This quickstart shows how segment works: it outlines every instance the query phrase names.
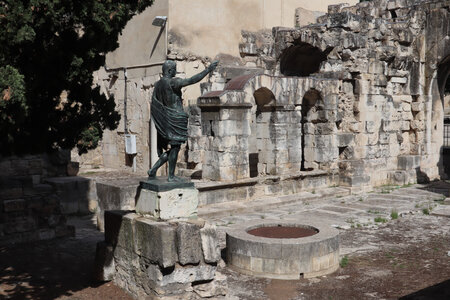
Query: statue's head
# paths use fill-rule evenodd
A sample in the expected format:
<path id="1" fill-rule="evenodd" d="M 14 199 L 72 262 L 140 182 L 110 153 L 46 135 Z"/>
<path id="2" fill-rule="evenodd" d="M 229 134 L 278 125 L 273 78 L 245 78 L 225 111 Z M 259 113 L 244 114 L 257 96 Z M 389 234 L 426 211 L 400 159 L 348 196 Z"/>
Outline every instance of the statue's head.
<path id="1" fill-rule="evenodd" d="M 174 77 L 176 74 L 176 62 L 171 60 L 166 60 L 163 65 L 162 68 L 163 76 L 165 76 Z"/>

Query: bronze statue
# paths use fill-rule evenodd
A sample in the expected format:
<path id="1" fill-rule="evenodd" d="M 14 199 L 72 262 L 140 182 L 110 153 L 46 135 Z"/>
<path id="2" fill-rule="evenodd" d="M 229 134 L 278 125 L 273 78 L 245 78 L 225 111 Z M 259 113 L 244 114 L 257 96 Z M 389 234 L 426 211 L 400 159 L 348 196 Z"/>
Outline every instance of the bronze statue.
<path id="1" fill-rule="evenodd" d="M 176 61 L 167 60 L 162 66 L 163 76 L 155 85 L 152 97 L 151 110 L 151 116 L 154 120 L 158 135 L 157 140 L 157 148 L 159 159 L 148 172 L 149 179 L 156 177 L 156 172 L 162 165 L 168 161 L 169 167 L 168 182 L 178 182 L 182 180 L 174 175 L 178 155 L 181 145 L 187 141 L 187 136 L 188 115 L 183 111 L 182 97 L 182 93 L 181 89 L 186 86 L 194 84 L 200 81 L 217 67 L 219 61 L 214 61 L 208 68 L 190 78 L 184 79 L 176 78 Z"/>

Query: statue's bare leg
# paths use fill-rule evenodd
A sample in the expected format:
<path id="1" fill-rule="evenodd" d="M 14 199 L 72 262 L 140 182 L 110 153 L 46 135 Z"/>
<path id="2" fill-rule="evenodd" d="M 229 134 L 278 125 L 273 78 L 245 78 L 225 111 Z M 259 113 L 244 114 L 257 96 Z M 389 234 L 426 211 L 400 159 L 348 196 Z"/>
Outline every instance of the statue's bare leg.
<path id="1" fill-rule="evenodd" d="M 168 161 L 169 154 L 166 152 L 160 155 L 159 159 L 154 165 L 147 173 L 148 173 L 149 178 L 155 178 L 157 170 L 165 163 Z"/>
<path id="2" fill-rule="evenodd" d="M 168 162 L 169 166 L 169 170 L 168 181 L 171 182 L 178 182 L 183 181 L 181 178 L 177 177 L 174 175 L 177 159 L 180 148 L 180 145 L 174 145 L 169 152 Z"/>

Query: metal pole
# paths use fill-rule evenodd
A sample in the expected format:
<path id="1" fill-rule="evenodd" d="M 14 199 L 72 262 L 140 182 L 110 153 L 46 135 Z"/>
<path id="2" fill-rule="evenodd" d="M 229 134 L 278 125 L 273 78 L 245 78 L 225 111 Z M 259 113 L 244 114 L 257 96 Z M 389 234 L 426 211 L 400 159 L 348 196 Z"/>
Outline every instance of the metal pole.
<path id="1" fill-rule="evenodd" d="M 124 85 L 125 83 L 124 91 L 124 130 L 125 134 L 128 134 L 127 117 L 127 69 L 125 68 L 123 68 L 124 74 Z"/>

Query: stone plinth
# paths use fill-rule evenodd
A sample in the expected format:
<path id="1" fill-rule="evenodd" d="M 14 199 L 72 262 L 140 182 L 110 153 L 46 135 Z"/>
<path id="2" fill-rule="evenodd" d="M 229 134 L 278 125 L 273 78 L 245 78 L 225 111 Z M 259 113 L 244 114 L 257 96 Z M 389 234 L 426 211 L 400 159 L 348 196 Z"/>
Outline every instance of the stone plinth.
<path id="1" fill-rule="evenodd" d="M 105 211 L 105 241 L 97 243 L 96 264 L 96 278 L 102 281 L 113 281 L 128 292 L 136 299 L 200 299 L 204 298 L 223 299 L 227 291 L 226 277 L 216 271 L 220 256 L 220 251 L 217 234 L 216 227 L 208 224 L 201 220 L 185 221 L 158 222 L 151 218 L 143 217 L 131 211 Z"/>
<path id="2" fill-rule="evenodd" d="M 140 186 L 140 191 L 136 205 L 136 212 L 143 215 L 149 215 L 161 220 L 165 220 L 189 218 L 193 218 L 197 217 L 198 197 L 198 191 L 190 181 L 176 182 L 167 182 L 167 178 L 157 178 L 145 181 L 141 181 Z"/>

